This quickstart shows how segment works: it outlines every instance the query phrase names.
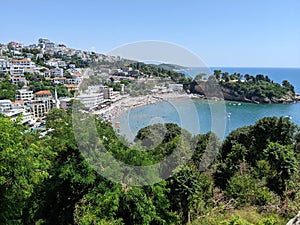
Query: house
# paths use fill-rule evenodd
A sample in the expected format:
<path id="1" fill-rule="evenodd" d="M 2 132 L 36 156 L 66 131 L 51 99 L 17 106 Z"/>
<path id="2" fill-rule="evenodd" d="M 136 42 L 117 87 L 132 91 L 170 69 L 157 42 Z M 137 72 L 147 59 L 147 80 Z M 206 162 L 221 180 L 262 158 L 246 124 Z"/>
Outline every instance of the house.
<path id="1" fill-rule="evenodd" d="M 64 77 L 57 77 L 53 78 L 53 83 L 56 84 L 64 84 L 66 82 L 66 78 Z"/>
<path id="2" fill-rule="evenodd" d="M 47 42 L 49 43 L 45 43 L 45 50 L 47 51 L 51 51 L 55 50 L 56 46 L 55 43 L 51 42 Z"/>
<path id="3" fill-rule="evenodd" d="M 11 67 L 9 73 L 10 71 L 10 75 L 13 76 L 24 76 L 24 72 L 25 72 L 24 68 L 20 67 L 17 67 L 13 66 L 15 67 Z"/>
<path id="4" fill-rule="evenodd" d="M 78 90 L 78 86 L 77 85 L 65 84 L 65 86 L 69 92 L 73 90 L 76 91 Z"/>
<path id="5" fill-rule="evenodd" d="M 2 114 L 8 117 L 13 121 L 17 121 L 17 118 L 20 117 L 21 119 L 20 123 L 26 124 L 32 121 L 33 121 L 33 117 L 31 113 L 27 111 L 24 105 L 24 101 L 20 100 L 21 101 L 18 100 L 14 102 L 9 101 L 11 100 L 6 99 L 4 100 L 0 100 L 0 114 Z"/>
<path id="6" fill-rule="evenodd" d="M 15 95 L 16 100 L 21 100 L 27 102 L 31 101 L 32 100 L 34 96 L 33 95 L 33 91 L 28 90 L 24 89 L 20 89 L 19 91 L 18 89 L 16 96 Z"/>
<path id="7" fill-rule="evenodd" d="M 183 84 L 169 84 L 169 89 L 172 91 L 183 91 Z"/>
<path id="8" fill-rule="evenodd" d="M 50 40 L 45 38 L 39 38 L 38 43 L 41 44 L 45 44 L 50 42 Z"/>
<path id="9" fill-rule="evenodd" d="M 50 78 L 51 76 L 51 71 L 50 70 L 46 70 L 41 74 L 45 77 L 43 78 Z"/>
<path id="10" fill-rule="evenodd" d="M 58 66 L 58 67 L 62 68 L 66 68 L 67 66 L 66 62 L 61 60 L 57 62 Z"/>
<path id="11" fill-rule="evenodd" d="M 23 76 L 11 76 L 10 79 L 11 83 L 17 85 L 20 83 L 28 84 L 27 83 L 27 81 L 25 77 Z"/>
<path id="12" fill-rule="evenodd" d="M 34 97 L 37 101 L 38 100 L 53 99 L 52 92 L 51 94 L 50 90 L 43 90 L 39 91 L 35 93 L 34 92 Z"/>
<path id="13" fill-rule="evenodd" d="M 35 118 L 40 118 L 44 117 L 47 112 L 54 107 L 55 103 L 54 99 L 50 91 L 48 90 L 44 90 L 34 93 L 34 100 L 33 100 L 28 104 Z"/>
<path id="14" fill-rule="evenodd" d="M 7 99 L 3 99 L 5 100 L 0 100 L 0 112 L 7 112 L 11 110 L 11 101 Z"/>
<path id="15" fill-rule="evenodd" d="M 51 59 L 47 61 L 46 64 L 47 65 L 54 67 L 58 67 L 58 63 L 59 59 Z"/>
<path id="16" fill-rule="evenodd" d="M 11 49 L 15 50 L 20 51 L 24 48 L 24 45 L 21 43 L 15 42 L 11 41 L 13 42 L 9 42 L 8 45 Z"/>
<path id="17" fill-rule="evenodd" d="M 78 74 L 72 74 L 71 77 L 72 75 L 71 83 L 74 84 L 78 85 L 82 82 L 83 78 L 82 75 Z"/>
<path id="18" fill-rule="evenodd" d="M 11 65 L 9 61 L 6 59 L 1 58 L 0 61 L 0 73 L 7 73 L 10 69 Z"/>
<path id="19" fill-rule="evenodd" d="M 26 68 L 25 67 L 24 72 L 27 72 L 31 74 L 37 73 L 41 73 L 40 72 L 37 68 Z"/>
<path id="20" fill-rule="evenodd" d="M 12 60 L 11 63 L 13 67 L 26 68 L 34 68 L 36 67 L 34 62 L 33 62 L 28 58 L 24 58 L 26 59 L 19 59 L 21 60 L 16 59 Z"/>
<path id="21" fill-rule="evenodd" d="M 62 77 L 64 75 L 63 70 L 62 68 L 53 68 L 55 69 L 51 69 L 51 72 L 57 77 Z"/>
<path id="22" fill-rule="evenodd" d="M 14 109 L 24 109 L 25 110 L 24 102 L 25 103 L 23 100 L 17 100 L 11 103 L 11 108 Z"/>
<path id="23" fill-rule="evenodd" d="M 121 67 L 121 70 L 126 73 L 127 71 L 127 73 L 131 71 L 132 71 L 132 67 Z"/>

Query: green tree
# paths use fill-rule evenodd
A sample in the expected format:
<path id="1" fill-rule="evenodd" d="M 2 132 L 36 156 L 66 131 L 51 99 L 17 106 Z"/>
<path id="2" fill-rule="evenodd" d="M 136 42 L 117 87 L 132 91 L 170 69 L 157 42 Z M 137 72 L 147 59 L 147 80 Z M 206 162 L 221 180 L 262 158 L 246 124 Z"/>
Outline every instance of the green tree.
<path id="1" fill-rule="evenodd" d="M 294 149 L 290 146 L 286 145 L 286 146 L 281 145 L 278 143 L 269 143 L 267 147 L 264 151 L 265 156 L 267 161 L 270 165 L 272 172 L 268 174 L 267 178 L 268 186 L 277 193 L 282 195 L 285 190 L 286 192 L 287 183 L 292 177 L 295 172 L 297 172 L 297 168 L 298 164 L 295 154 Z"/>
<path id="2" fill-rule="evenodd" d="M 17 86 L 13 84 L 11 84 L 9 80 L 5 80 L 0 82 L 0 99 L 8 99 L 12 101 L 16 100 L 15 99 L 15 96 L 17 88 Z"/>
<path id="3" fill-rule="evenodd" d="M 222 71 L 220 70 L 214 70 L 214 75 L 217 80 L 219 80 L 221 76 Z"/>
<path id="4" fill-rule="evenodd" d="M 174 175 L 169 181 L 169 186 L 171 190 L 170 194 L 173 210 L 175 210 L 180 214 L 181 218 L 181 223 L 186 224 L 191 222 L 195 215 L 203 214 L 207 212 L 206 210 L 210 208 L 211 204 L 212 192 L 212 182 L 205 174 L 201 174 L 196 167 L 186 165 L 176 170 Z"/>
<path id="5" fill-rule="evenodd" d="M 293 92 L 291 93 L 295 93 L 294 86 L 291 84 L 289 84 L 291 83 L 286 80 L 283 80 L 282 82 L 282 86 L 286 88 L 287 90 Z"/>
<path id="6" fill-rule="evenodd" d="M 31 198 L 35 193 L 35 188 L 42 183 L 45 179 L 49 178 L 49 168 L 51 164 L 51 160 L 54 156 L 54 155 L 49 146 L 32 133 L 26 132 L 24 127 L 18 124 L 13 122 L 8 118 L 0 117 L 0 203 L 0 221 L 4 224 L 22 224 L 22 217 L 27 206 L 27 200 Z"/>

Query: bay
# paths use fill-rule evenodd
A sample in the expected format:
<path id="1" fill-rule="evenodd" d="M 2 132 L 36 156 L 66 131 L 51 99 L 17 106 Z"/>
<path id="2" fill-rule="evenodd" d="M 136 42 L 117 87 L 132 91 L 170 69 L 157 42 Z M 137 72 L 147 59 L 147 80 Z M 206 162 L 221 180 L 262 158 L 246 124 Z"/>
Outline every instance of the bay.
<path id="1" fill-rule="evenodd" d="M 157 104 L 147 105 L 132 109 L 121 115 L 118 119 L 121 125 L 119 133 L 126 136 L 129 141 L 133 141 L 135 135 L 140 129 L 149 125 L 157 123 L 165 123 L 169 122 L 177 124 L 193 134 L 203 134 L 211 131 L 217 134 L 220 139 L 224 139 L 231 131 L 243 126 L 253 125 L 256 121 L 264 117 L 269 117 L 273 116 L 280 117 L 288 117 L 291 121 L 300 126 L 300 103 L 292 104 L 260 104 L 229 102 L 209 102 L 205 100 L 197 99 L 171 99 Z M 244 68 L 240 67 L 234 68 L 214 67 L 210 70 L 219 69 L 230 74 L 235 72 L 243 74 L 257 75 L 258 74 L 268 75 L 270 79 L 280 83 L 284 80 L 290 81 L 295 87 L 296 92 L 300 94 L 300 68 Z M 200 68 L 194 68 L 187 73 L 194 75 L 202 71 Z"/>
<path id="2" fill-rule="evenodd" d="M 292 104 L 256 104 L 248 103 L 226 102 L 222 103 L 220 102 L 210 103 L 204 100 L 198 99 L 172 99 L 155 104 L 147 105 L 132 109 L 121 115 L 121 117 L 117 119 L 121 123 L 120 133 L 132 141 L 137 132 L 142 128 L 155 123 L 167 123 L 169 122 L 177 124 L 195 135 L 200 133 L 203 134 L 211 131 L 217 134 L 220 139 L 224 139 L 231 131 L 243 126 L 253 125 L 258 120 L 264 117 L 270 117 L 274 116 L 279 117 L 288 117 L 295 124 L 300 125 L 300 103 Z"/>

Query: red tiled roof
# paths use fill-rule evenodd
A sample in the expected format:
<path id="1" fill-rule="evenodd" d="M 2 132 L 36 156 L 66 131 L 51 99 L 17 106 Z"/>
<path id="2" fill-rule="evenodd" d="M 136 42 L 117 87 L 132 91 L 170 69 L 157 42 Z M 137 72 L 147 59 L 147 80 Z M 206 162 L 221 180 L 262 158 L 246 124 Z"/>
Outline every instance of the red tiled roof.
<path id="1" fill-rule="evenodd" d="M 12 62 L 30 62 L 32 60 L 28 59 L 23 59 L 19 60 L 12 60 Z"/>
<path id="2" fill-rule="evenodd" d="M 43 91 L 39 91 L 34 94 L 36 95 L 51 95 L 51 94 L 50 90 L 41 90 Z"/>
<path id="3" fill-rule="evenodd" d="M 78 77 L 82 75 L 78 74 L 72 74 L 72 76 L 75 76 Z"/>
<path id="4" fill-rule="evenodd" d="M 24 103 L 24 101 L 22 100 L 17 100 L 11 103 L 14 104 Z"/>
<path id="5" fill-rule="evenodd" d="M 36 68 L 25 68 L 25 70 L 36 70 Z"/>
<path id="6" fill-rule="evenodd" d="M 78 86 L 74 85 L 65 85 L 65 87 L 69 89 L 74 88 L 78 88 Z"/>

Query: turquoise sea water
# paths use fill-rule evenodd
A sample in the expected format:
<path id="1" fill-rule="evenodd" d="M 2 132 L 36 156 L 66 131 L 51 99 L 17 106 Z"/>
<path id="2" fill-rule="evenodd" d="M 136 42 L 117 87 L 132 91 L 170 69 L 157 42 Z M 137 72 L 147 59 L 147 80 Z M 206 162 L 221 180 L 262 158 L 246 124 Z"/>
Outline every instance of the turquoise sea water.
<path id="1" fill-rule="evenodd" d="M 120 133 L 124 135 L 132 141 L 138 130 L 151 124 L 158 123 L 163 123 L 170 122 L 175 123 L 191 132 L 192 134 L 205 133 L 209 131 L 214 131 L 222 140 L 232 131 L 240 127 L 253 124 L 258 120 L 264 117 L 270 116 L 285 117 L 289 117 L 295 124 L 300 125 L 300 103 L 292 104 L 258 104 L 246 103 L 224 102 L 209 102 L 205 100 L 184 98 L 186 99 L 174 99 L 151 105 L 142 106 L 131 110 L 123 114 L 118 119 L 121 125 Z M 289 80 L 295 87 L 296 92 L 300 93 L 300 69 L 256 68 L 220 68 L 230 73 L 234 72 L 247 73 L 253 75 L 260 73 L 268 76 L 276 82 L 280 82 L 285 79 Z"/>
<path id="2" fill-rule="evenodd" d="M 133 140 L 133 138 L 139 129 L 154 123 L 163 123 L 170 122 L 175 123 L 194 134 L 202 133 L 206 133 L 209 131 L 213 131 L 222 139 L 232 131 L 240 127 L 253 124 L 258 120 L 264 117 L 275 116 L 279 117 L 281 116 L 285 117 L 289 116 L 292 122 L 300 126 L 300 103 L 292 104 L 269 104 L 265 105 L 259 104 L 243 103 L 237 104 L 233 102 L 226 102 L 223 104 L 219 102 L 209 104 L 207 101 L 196 99 L 177 99 L 139 107 L 131 110 L 123 114 L 118 120 L 121 124 L 121 128 L 120 132 L 126 136 L 129 140 Z"/>

